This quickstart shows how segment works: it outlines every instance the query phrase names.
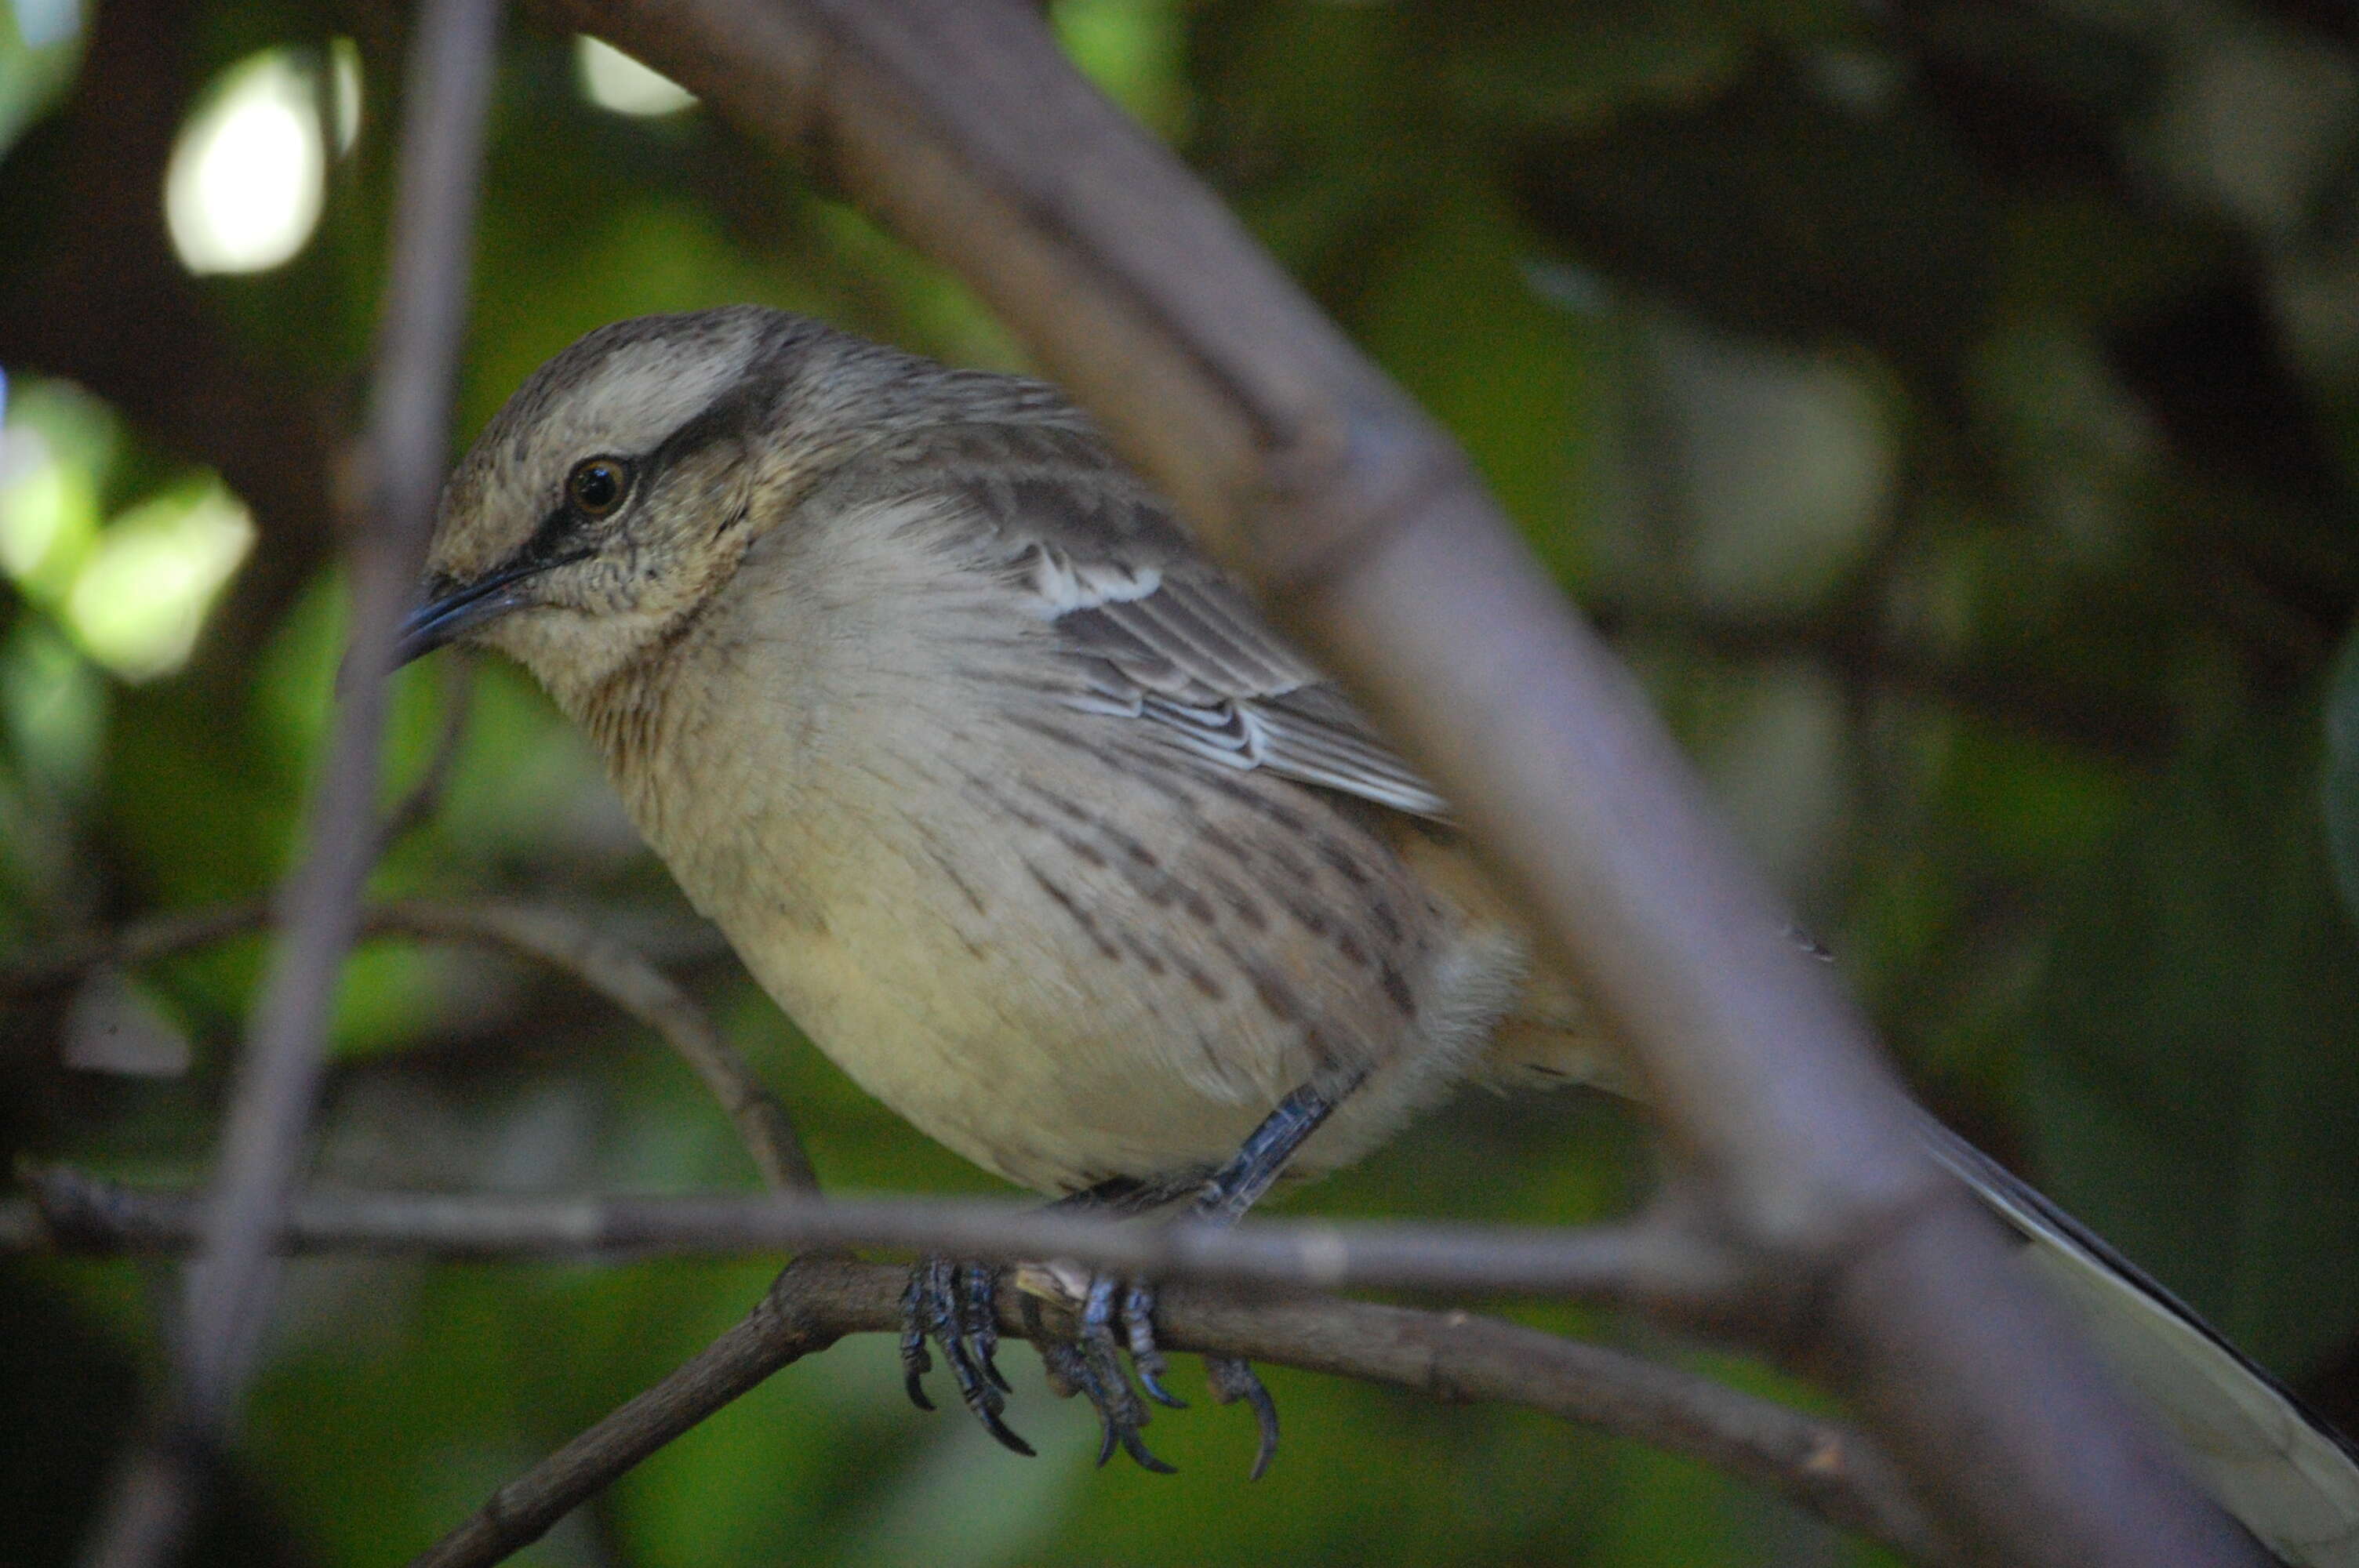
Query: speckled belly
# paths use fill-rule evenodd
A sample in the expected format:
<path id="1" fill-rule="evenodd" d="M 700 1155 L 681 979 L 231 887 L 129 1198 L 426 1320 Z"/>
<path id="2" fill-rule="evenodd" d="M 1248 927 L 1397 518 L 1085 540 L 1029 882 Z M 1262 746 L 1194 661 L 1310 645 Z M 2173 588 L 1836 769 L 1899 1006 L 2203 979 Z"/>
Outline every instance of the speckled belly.
<path id="1" fill-rule="evenodd" d="M 1355 1159 L 1451 1080 L 1510 994 L 1521 956 L 1500 939 L 1468 939 L 1381 843 L 1323 814 L 1316 795 L 1267 780 L 1240 798 L 1228 779 L 1184 777 L 1143 813 L 1133 799 L 1117 824 L 1084 798 L 1088 779 L 962 779 L 951 819 L 872 818 L 866 834 L 841 834 L 794 868 L 803 898 L 764 898 L 741 877 L 733 889 L 690 887 L 775 1000 L 862 1086 L 938 1141 L 1006 1178 L 1046 1192 L 1217 1165 L 1286 1093 L 1316 1076 L 1366 1079 L 1300 1157 L 1311 1173 Z"/>

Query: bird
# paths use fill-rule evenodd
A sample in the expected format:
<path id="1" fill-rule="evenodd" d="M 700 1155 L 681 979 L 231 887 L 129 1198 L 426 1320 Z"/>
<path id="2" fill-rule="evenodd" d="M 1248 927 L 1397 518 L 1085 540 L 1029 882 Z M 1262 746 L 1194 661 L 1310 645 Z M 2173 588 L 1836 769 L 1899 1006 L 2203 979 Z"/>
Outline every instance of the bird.
<path id="1" fill-rule="evenodd" d="M 440 497 L 419 605 L 400 628 L 396 665 L 459 641 L 518 661 L 592 741 L 638 831 L 758 982 L 822 1053 L 916 1128 L 988 1171 L 1071 1206 L 1232 1224 L 1277 1183 L 1310 1179 L 1362 1158 L 1460 1087 L 1636 1088 L 1607 1028 L 1479 864 L 1443 798 L 1207 555 L 1073 403 L 1042 381 L 945 365 L 780 310 L 735 306 L 625 320 L 593 330 L 532 373 L 473 443 Z M 2058 1206 L 1927 1118 L 1926 1146 L 2018 1238 L 2227 1509 L 2289 1563 L 2359 1565 L 2359 1453 L 2189 1309 Z M 1028 1323 L 1053 1386 L 1089 1396 L 1111 1454 L 1168 1470 L 1143 1441 L 1147 1399 L 1171 1406 L 1148 1281 L 1093 1277 L 1070 1338 Z M 938 1347 L 968 1410 L 1006 1447 L 1031 1452 L 1006 1421 L 993 1269 L 934 1257 L 912 1267 L 901 1345 L 908 1392 L 919 1403 Z M 1207 1357 L 1213 1394 L 1256 1411 L 1260 1476 L 1277 1444 L 1276 1408 L 1245 1362 Z"/>

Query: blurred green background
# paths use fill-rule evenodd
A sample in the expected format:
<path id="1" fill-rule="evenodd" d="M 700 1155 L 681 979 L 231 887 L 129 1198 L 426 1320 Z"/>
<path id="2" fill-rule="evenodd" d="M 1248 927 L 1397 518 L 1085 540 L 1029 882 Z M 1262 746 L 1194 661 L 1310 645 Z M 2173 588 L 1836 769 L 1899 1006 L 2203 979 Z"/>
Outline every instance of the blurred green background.
<path id="1" fill-rule="evenodd" d="M 1194 164 L 1348 330 L 1461 438 L 1548 562 L 1636 664 L 1753 845 L 1833 949 L 1927 1098 L 1962 1130 L 2036 1177 L 2346 1424 L 2359 1419 L 2359 660 L 2343 653 L 2359 578 L 2359 24 L 2338 0 L 1461 0 L 1426 5 L 1060 0 L 1049 14 L 1079 63 Z M 362 0 L 6 0 L 0 35 L 0 955 L 151 912 L 264 894 L 287 864 L 325 718 L 343 616 L 328 502 L 375 322 L 406 10 Z M 888 1342 L 872 1336 L 794 1368 L 644 1467 L 527 1554 L 540 1563 L 1850 1563 L 1875 1554 L 1715 1474 L 1540 1419 L 1271 1371 L 1288 1435 L 1272 1476 L 1248 1487 L 1249 1420 L 1203 1404 L 1153 1428 L 1179 1478 L 1092 1468 L 1088 1412 L 1049 1398 L 1017 1347 L 1015 1422 L 1044 1452 L 1028 1464 L 901 1401 Z M 673 1365 L 753 1302 L 771 1264 L 563 1267 L 321 1260 L 296 1265 L 229 1495 L 204 1530 L 206 1563 L 397 1564 L 520 1468 Z M 625 61 L 519 15 L 503 50 L 458 440 L 538 362 L 594 324 L 642 311 L 760 299 L 968 363 L 1019 367 L 1022 353 L 958 286 Z M 745 1189 L 750 1166 L 684 1068 L 568 981 L 491 954 L 375 943 L 350 966 L 317 1159 L 324 1179 L 451 1191 Z M 832 1186 L 943 1193 L 992 1186 L 849 1087 L 756 994 L 638 847 L 582 744 L 512 668 L 404 673 L 387 799 L 420 772 L 462 684 L 473 704 L 442 809 L 387 857 L 380 892 L 543 898 L 596 915 L 690 982 L 786 1094 Z M 0 1135 L 11 1152 L 160 1184 L 201 1178 L 258 963 L 253 941 L 0 1004 Z M 64 1563 L 158 1360 L 158 1266 L 0 1260 L 0 1565 Z M 1644 1130 L 1591 1097 L 1516 1103 L 1471 1096 L 1295 1209 L 1575 1222 L 1624 1208 L 1647 1180 Z M 1807 1400 L 1768 1371 L 1592 1314 L 1516 1313 Z"/>

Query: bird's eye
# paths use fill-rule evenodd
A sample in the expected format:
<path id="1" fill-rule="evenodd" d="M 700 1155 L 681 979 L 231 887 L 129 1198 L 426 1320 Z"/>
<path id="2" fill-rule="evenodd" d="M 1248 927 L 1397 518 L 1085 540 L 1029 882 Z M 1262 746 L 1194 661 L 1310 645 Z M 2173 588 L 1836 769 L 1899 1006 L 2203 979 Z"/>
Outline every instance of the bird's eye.
<path id="1" fill-rule="evenodd" d="M 628 492 L 632 475 L 629 465 L 619 458 L 599 457 L 584 460 L 572 468 L 567 479 L 567 494 L 571 503 L 589 517 L 599 518 L 611 514 L 621 505 Z"/>

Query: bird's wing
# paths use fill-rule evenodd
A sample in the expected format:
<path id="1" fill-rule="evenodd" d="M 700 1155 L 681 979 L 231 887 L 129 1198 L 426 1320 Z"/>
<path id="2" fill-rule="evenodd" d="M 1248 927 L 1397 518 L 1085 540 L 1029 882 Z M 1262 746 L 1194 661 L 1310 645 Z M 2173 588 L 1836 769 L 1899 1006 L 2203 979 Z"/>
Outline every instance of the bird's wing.
<path id="1" fill-rule="evenodd" d="M 1259 769 L 1419 816 L 1440 818 L 1448 809 L 1443 798 L 1388 746 L 1336 687 L 1266 622 L 1246 594 L 1194 548 L 1154 496 L 1118 470 L 1003 470 L 973 490 L 974 503 L 995 525 L 1007 572 L 1040 617 L 1056 627 L 1082 677 L 1071 700 L 1092 709 L 1136 719 L 1198 755 L 1237 769 Z"/>
<path id="2" fill-rule="evenodd" d="M 2217 1501 L 2282 1560 L 2303 1568 L 2359 1568 L 2359 1452 L 2255 1362 L 2235 1349 L 2178 1299 L 2069 1214 L 1930 1118 L 1922 1125 L 1928 1147 L 2024 1242 L 2026 1261 L 2062 1296 L 2108 1366 L 2138 1395 L 2180 1445 L 2183 1458 Z"/>

